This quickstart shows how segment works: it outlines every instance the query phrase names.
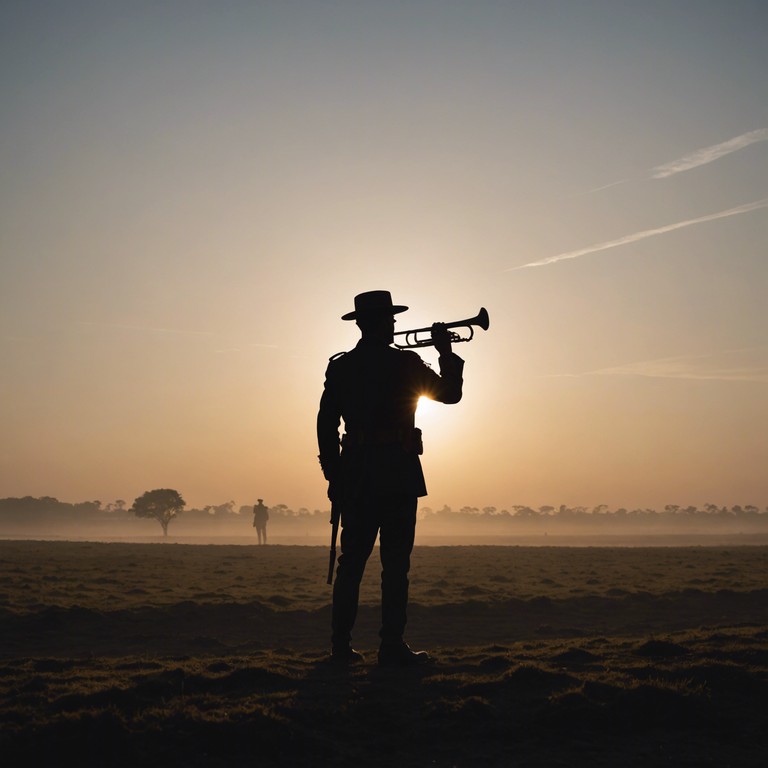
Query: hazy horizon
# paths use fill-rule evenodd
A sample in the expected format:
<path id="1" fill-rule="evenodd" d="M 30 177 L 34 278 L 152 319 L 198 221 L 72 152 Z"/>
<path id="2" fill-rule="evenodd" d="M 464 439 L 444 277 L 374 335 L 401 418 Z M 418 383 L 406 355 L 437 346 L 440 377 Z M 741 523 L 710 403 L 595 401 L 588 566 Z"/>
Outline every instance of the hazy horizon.
<path id="1" fill-rule="evenodd" d="M 0 496 L 132 501 L 150 488 L 177 488 L 190 506 L 259 498 L 313 509 L 328 503 L 316 455 L 315 420 L 327 359 L 357 343 L 356 327 L 340 320 L 360 291 L 384 288 L 410 310 L 398 316 L 397 331 L 473 316 L 484 305 L 491 328 L 454 350 L 466 360 L 464 398 L 457 406 L 424 405 L 419 411 L 428 495 L 419 505 L 644 506 L 768 504 L 768 342 L 764 293 L 768 280 L 768 46 L 768 5 L 750 0 L 614 3 L 549 0 L 533 4 L 423 0 L 405 4 L 343 1 L 100 4 L 79 0 L 47 7 L 11 0 L 0 9 L 0 163 L 0 356 Z M 421 355 L 436 366 L 434 349 Z"/>
<path id="2" fill-rule="evenodd" d="M 672 505 L 660 510 L 598 507 L 594 509 L 544 506 L 537 510 L 519 504 L 507 509 L 466 507 L 433 509 L 425 504 L 419 508 L 415 543 L 421 546 L 518 546 L 599 547 L 742 546 L 765 546 L 768 542 L 768 510 L 751 505 L 720 508 L 710 504 L 702 509 Z M 234 502 L 185 510 L 170 521 L 166 538 L 157 519 L 138 518 L 130 509 L 88 502 L 72 505 L 50 499 L 0 499 L 0 540 L 85 541 L 151 544 L 161 542 L 195 545 L 256 545 L 260 543 L 252 523 L 252 506 L 236 506 Z M 268 543 L 286 546 L 329 546 L 329 509 L 293 509 L 282 503 L 269 507 Z"/>

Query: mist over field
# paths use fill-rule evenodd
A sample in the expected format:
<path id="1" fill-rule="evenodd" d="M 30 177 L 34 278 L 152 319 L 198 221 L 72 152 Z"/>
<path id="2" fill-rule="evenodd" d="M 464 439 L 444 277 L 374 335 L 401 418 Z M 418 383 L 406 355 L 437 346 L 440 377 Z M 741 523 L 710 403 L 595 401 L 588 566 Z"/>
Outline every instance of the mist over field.
<path id="1" fill-rule="evenodd" d="M 418 509 L 417 544 L 605 544 L 639 545 L 656 544 L 713 543 L 714 539 L 736 543 L 768 543 L 768 510 L 752 505 L 719 506 L 709 503 L 703 507 L 670 505 L 661 510 L 596 507 L 545 506 L 537 508 L 519 505 L 506 509 L 491 507 L 434 508 L 424 505 Z M 0 498 L 0 538 L 77 539 L 151 541 L 162 537 L 162 529 L 156 520 L 137 517 L 124 500 L 106 503 L 89 501 L 71 504 L 50 497 L 36 498 Z M 252 521 L 252 506 L 229 503 L 185 509 L 169 521 L 168 541 L 251 544 L 257 540 Z M 279 503 L 269 507 L 268 543 L 318 545 L 326 542 L 329 534 L 330 509 L 293 508 Z"/>

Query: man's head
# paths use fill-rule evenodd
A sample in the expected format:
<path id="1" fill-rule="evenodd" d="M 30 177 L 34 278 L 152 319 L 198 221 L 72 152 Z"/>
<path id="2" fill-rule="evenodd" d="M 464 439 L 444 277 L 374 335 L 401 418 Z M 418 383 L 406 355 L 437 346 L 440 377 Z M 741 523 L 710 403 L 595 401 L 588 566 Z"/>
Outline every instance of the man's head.
<path id="1" fill-rule="evenodd" d="M 392 344 L 395 320 L 393 315 L 406 311 L 409 307 L 401 305 L 393 305 L 390 291 L 370 291 L 356 295 L 354 300 L 355 310 L 342 316 L 342 320 L 355 320 L 364 338 L 375 340 L 387 344 Z"/>

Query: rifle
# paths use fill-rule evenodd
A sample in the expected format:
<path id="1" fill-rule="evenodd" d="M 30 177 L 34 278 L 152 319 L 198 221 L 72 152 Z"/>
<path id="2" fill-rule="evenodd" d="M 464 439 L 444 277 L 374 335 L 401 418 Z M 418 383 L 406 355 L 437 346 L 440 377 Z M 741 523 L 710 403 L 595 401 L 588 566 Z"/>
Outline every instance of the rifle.
<path id="1" fill-rule="evenodd" d="M 339 505 L 332 502 L 331 509 L 331 517 L 330 521 L 332 526 L 331 541 L 327 581 L 328 586 L 333 584 L 333 575 L 336 558 L 336 543 L 338 534 L 340 513 Z"/>

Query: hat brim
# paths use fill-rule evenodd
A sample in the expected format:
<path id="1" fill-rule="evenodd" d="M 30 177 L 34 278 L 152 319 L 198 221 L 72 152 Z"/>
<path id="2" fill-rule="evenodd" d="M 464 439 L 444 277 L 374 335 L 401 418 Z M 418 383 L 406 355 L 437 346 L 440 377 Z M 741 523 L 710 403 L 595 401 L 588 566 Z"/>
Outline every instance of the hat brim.
<path id="1" fill-rule="evenodd" d="M 394 305 L 391 307 L 367 310 L 362 312 L 354 311 L 347 313 L 340 318 L 346 321 L 351 320 L 355 320 L 361 316 L 368 316 L 382 313 L 394 315 L 408 310 L 408 307 L 403 305 Z"/>

